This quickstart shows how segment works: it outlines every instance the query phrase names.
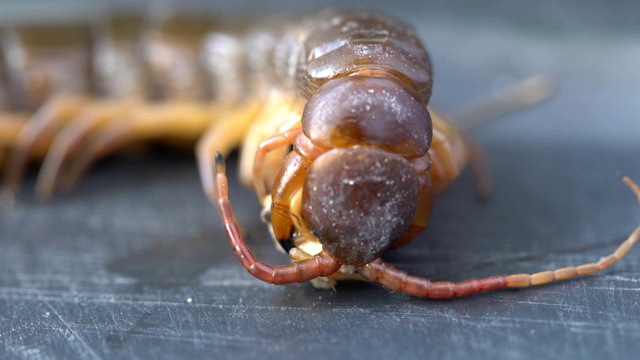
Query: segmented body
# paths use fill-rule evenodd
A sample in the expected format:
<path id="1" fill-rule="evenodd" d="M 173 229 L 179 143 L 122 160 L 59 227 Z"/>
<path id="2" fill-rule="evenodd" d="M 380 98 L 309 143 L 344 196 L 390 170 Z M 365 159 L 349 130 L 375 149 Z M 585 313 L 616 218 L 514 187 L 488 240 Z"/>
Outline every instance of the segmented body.
<path id="1" fill-rule="evenodd" d="M 205 192 L 218 207 L 236 255 L 251 274 L 267 282 L 284 283 L 321 279 L 316 285 L 333 285 L 333 281 L 348 278 L 380 283 L 391 289 L 425 297 L 453 297 L 502 288 L 530 286 L 602 270 L 619 260 L 640 237 L 638 228 L 616 252 L 597 263 L 531 275 L 510 275 L 457 283 L 427 281 L 388 266 L 378 258 L 387 247 L 404 245 L 428 227 L 432 199 L 456 178 L 469 159 L 477 154 L 463 136 L 432 109 L 427 110 L 432 83 L 430 58 L 410 26 L 388 16 L 369 12 L 342 13 L 329 11 L 295 21 L 259 26 L 239 26 L 231 33 L 207 17 L 154 16 L 106 18 L 95 23 L 38 28 L 26 26 L 3 30 L 0 76 L 0 165 L 6 155 L 4 195 L 13 195 L 30 157 L 44 157 L 36 192 L 45 199 L 58 187 L 69 187 L 96 160 L 133 143 L 151 140 L 199 142 L 196 150 Z M 410 210 L 379 204 L 384 211 L 391 210 L 407 219 L 398 228 L 377 227 L 384 217 L 373 217 L 370 223 L 357 223 L 354 232 L 343 234 L 372 240 L 362 248 L 349 248 L 366 255 L 351 257 L 341 239 L 325 239 L 318 232 L 331 233 L 333 219 L 311 216 L 313 207 L 331 207 L 332 197 L 318 202 L 313 181 L 320 185 L 334 171 L 309 171 L 327 164 L 328 169 L 351 171 L 324 153 L 350 157 L 345 163 L 354 168 L 391 162 L 398 172 L 382 169 L 379 175 L 387 185 L 399 181 L 394 188 L 380 186 L 384 198 L 414 203 Z M 296 263 L 273 268 L 256 260 L 242 239 L 231 210 L 222 157 L 213 158 L 216 149 L 225 155 L 241 144 L 240 180 L 255 188 L 276 241 Z M 346 103 L 323 102 L 337 87 L 345 95 Z M 342 85 L 353 85 L 355 93 L 368 83 L 364 99 L 351 97 Z M 415 191 L 398 197 L 405 180 Z M 351 121 L 344 113 L 350 111 L 356 120 L 367 114 L 374 119 Z M 414 115 L 403 113 L 412 106 L 423 108 Z M 376 231 L 390 232 L 380 244 Z M 393 114 L 386 120 L 374 120 L 379 114 Z"/>
<path id="2" fill-rule="evenodd" d="M 3 119 L 19 119 L 24 122 L 36 111 L 63 97 L 74 97 L 75 103 L 67 101 L 69 114 L 62 114 L 53 127 L 64 127 L 97 102 L 112 102 L 105 105 L 114 107 L 133 101 L 155 105 L 180 102 L 214 107 L 209 121 L 233 122 L 233 119 L 221 119 L 224 112 L 251 104 L 259 115 L 247 137 L 242 174 L 243 183 L 251 184 L 253 154 L 259 142 L 277 132 L 277 127 L 286 126 L 291 117 L 266 114 L 271 109 L 282 107 L 281 112 L 301 113 L 306 98 L 325 81 L 353 72 L 354 64 L 340 64 L 341 54 L 329 51 L 345 41 L 360 48 L 349 51 L 371 52 L 369 58 L 380 57 L 375 52 L 386 51 L 388 59 L 396 59 L 394 52 L 398 44 L 379 46 L 389 40 L 389 32 L 400 33 L 406 46 L 413 47 L 417 63 L 404 59 L 413 68 L 402 74 L 420 86 L 424 100 L 430 95 L 430 77 L 426 55 L 415 36 L 404 24 L 378 15 L 378 28 L 365 33 L 354 21 L 341 19 L 338 13 L 326 12 L 317 16 L 279 25 L 248 27 L 231 33 L 219 31 L 224 25 L 206 16 L 197 17 L 180 15 L 145 17 L 130 15 L 118 15 L 92 23 L 35 25 L 29 24 L 2 29 L 0 100 Z M 454 142 L 455 138 L 444 121 L 436 121 L 437 130 L 443 129 L 436 137 L 436 144 Z M 193 124 L 194 129 L 185 133 L 195 139 L 209 123 Z M 437 169 L 448 181 L 454 178 L 459 169 Z M 346 30 L 337 41 L 330 39 L 338 24 Z M 43 156 L 51 139 L 41 139 L 38 154 Z M 389 64 L 385 68 L 406 68 L 407 64 Z M 220 149 L 227 150 L 238 144 L 225 144 Z M 236 133 L 248 132 L 237 125 Z M 3 143 L 4 149 L 11 145 L 8 140 Z M 178 132 L 180 125 L 169 124 Z M 173 121 L 188 123 L 186 118 Z M 455 163 L 462 165 L 463 158 Z"/>

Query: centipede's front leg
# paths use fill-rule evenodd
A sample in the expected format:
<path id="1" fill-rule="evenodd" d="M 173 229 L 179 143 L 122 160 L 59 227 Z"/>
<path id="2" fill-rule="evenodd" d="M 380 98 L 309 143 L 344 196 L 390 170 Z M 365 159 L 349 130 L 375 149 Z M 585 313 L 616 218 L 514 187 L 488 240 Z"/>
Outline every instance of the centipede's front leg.
<path id="1" fill-rule="evenodd" d="M 439 113 L 430 108 L 429 110 L 433 124 L 433 138 L 431 147 L 429 151 L 431 162 L 430 172 L 433 179 L 433 194 L 436 196 L 449 186 L 452 182 L 456 180 L 469 161 L 476 158 L 471 153 L 479 151 L 479 148 L 473 148 L 468 146 L 462 133 Z"/>
<path id="2" fill-rule="evenodd" d="M 270 181 L 268 181 L 268 175 L 266 175 L 265 162 L 267 155 L 272 152 L 279 149 L 283 149 L 284 147 L 293 145 L 296 136 L 301 132 L 301 128 L 297 127 L 280 133 L 260 143 L 255 157 L 254 168 L 255 187 L 259 199 L 263 199 L 270 191 Z"/>
<path id="3" fill-rule="evenodd" d="M 214 193 L 215 186 L 214 171 L 214 155 L 218 150 L 225 157 L 235 148 L 241 145 L 240 174 L 241 181 L 248 186 L 265 182 L 273 182 L 268 180 L 277 169 L 283 159 L 283 153 L 275 157 L 276 162 L 270 161 L 266 170 L 263 166 L 258 165 L 261 169 L 256 176 L 255 172 L 256 164 L 256 155 L 261 144 L 275 133 L 284 133 L 298 126 L 300 114 L 299 105 L 295 100 L 281 96 L 275 95 L 265 99 L 258 96 L 250 100 L 231 105 L 218 115 L 218 119 L 210 125 L 198 142 L 196 152 L 200 175 L 204 190 L 211 202 L 215 203 L 217 200 Z M 259 192 L 260 201 L 264 200 Z"/>

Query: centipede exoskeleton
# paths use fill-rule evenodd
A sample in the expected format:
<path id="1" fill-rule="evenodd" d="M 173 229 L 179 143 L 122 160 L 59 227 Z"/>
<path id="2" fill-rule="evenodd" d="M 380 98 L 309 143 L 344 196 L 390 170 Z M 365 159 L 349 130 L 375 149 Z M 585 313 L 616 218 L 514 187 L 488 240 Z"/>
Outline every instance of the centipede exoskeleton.
<path id="1" fill-rule="evenodd" d="M 113 16 L 76 24 L 44 26 L 14 26 L 3 29 L 0 72 L 0 163 L 4 162 L 4 198 L 14 197 L 30 158 L 43 159 L 35 190 L 39 197 L 46 200 L 57 189 L 69 189 L 95 161 L 134 143 L 152 140 L 179 143 L 197 142 L 196 154 L 205 193 L 219 211 L 228 238 L 241 264 L 256 278 L 275 284 L 312 281 L 318 287 L 332 287 L 337 280 L 352 279 L 378 283 L 391 290 L 428 298 L 452 298 L 492 290 L 533 286 L 599 272 L 619 261 L 640 237 L 640 226 L 611 254 L 593 263 L 530 274 L 518 274 L 458 282 L 434 281 L 411 275 L 384 262 L 380 257 L 389 249 L 403 246 L 426 230 L 430 221 L 432 200 L 453 182 L 468 163 L 476 169 L 479 193 L 489 192 L 481 151 L 466 134 L 429 106 L 433 82 L 430 57 L 410 25 L 381 13 L 364 11 L 342 12 L 332 10 L 295 20 L 262 25 L 252 22 L 227 28 L 205 16 L 189 17 L 165 14 L 149 16 Z M 232 212 L 223 157 L 241 145 L 240 178 L 245 184 L 254 188 L 264 209 L 262 215 L 278 247 L 289 255 L 293 263 L 273 267 L 256 259 L 243 239 Z M 640 199 L 640 188 L 624 176 L 623 180 Z"/>

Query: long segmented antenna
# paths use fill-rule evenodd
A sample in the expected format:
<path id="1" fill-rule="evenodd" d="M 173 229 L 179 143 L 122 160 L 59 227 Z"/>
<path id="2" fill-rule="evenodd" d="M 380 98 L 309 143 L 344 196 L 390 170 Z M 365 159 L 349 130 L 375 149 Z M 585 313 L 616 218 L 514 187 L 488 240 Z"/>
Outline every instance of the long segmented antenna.
<path id="1" fill-rule="evenodd" d="M 274 267 L 257 260 L 248 246 L 243 239 L 234 218 L 231 205 L 228 196 L 228 185 L 224 160 L 221 153 L 217 151 L 215 159 L 217 205 L 227 236 L 239 261 L 251 275 L 263 281 L 274 284 L 286 284 L 298 282 L 306 282 L 319 277 L 331 275 L 340 269 L 341 264 L 324 251 L 308 259 L 284 265 Z"/>
<path id="2" fill-rule="evenodd" d="M 505 276 L 499 275 L 478 280 L 473 279 L 455 283 L 446 281 L 433 282 L 423 277 L 413 276 L 386 263 L 382 260 L 378 259 L 364 266 L 359 272 L 368 280 L 380 284 L 389 290 L 406 293 L 413 296 L 426 298 L 443 299 L 473 295 L 480 292 L 496 290 L 507 288 L 521 288 L 541 285 L 599 272 L 613 265 L 626 255 L 640 237 L 640 225 L 619 246 L 614 252 L 602 258 L 596 263 L 590 263 L 553 270 L 549 270 L 531 274 L 514 274 Z M 621 180 L 637 195 L 640 203 L 640 187 L 624 175 Z"/>

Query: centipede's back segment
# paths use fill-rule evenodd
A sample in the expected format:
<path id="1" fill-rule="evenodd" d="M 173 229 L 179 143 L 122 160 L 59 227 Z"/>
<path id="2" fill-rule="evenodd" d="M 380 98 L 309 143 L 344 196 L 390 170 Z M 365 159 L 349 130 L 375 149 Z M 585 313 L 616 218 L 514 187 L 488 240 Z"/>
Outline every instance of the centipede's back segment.
<path id="1" fill-rule="evenodd" d="M 374 12 L 354 12 L 343 14 L 333 11 L 328 11 L 305 24 L 309 34 L 304 43 L 308 61 L 304 75 L 304 83 L 302 87 L 307 97 L 328 80 L 354 73 L 361 69 L 367 71 L 386 70 L 395 74 L 417 91 L 420 100 L 426 104 L 431 96 L 432 80 L 430 59 L 424 47 L 412 27 L 392 17 Z"/>

